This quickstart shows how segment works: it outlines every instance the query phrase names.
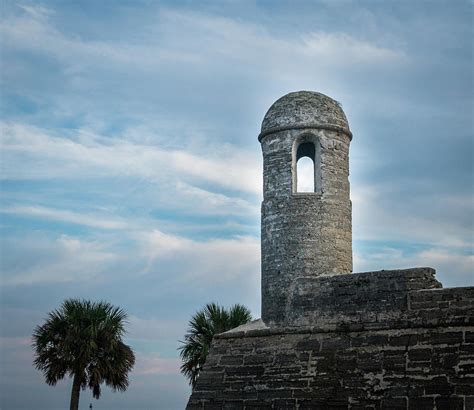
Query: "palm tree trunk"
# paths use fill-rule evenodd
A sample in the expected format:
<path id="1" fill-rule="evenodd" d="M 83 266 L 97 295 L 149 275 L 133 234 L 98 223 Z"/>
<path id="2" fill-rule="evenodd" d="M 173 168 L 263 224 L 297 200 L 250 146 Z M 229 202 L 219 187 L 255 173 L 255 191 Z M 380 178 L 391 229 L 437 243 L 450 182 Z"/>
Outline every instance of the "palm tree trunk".
<path id="1" fill-rule="evenodd" d="M 80 392 L 81 382 L 81 378 L 82 378 L 79 372 L 76 372 L 74 376 L 71 395 L 70 406 L 70 410 L 78 410 Z"/>

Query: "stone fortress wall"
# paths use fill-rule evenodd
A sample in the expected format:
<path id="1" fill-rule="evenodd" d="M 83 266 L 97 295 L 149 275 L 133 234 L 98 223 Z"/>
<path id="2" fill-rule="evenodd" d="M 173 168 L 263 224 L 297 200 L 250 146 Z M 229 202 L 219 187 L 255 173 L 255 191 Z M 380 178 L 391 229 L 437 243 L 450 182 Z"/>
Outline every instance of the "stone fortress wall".
<path id="1" fill-rule="evenodd" d="M 410 409 L 417 410 L 430 409 L 474 409 L 474 288 L 441 289 L 432 269 L 421 268 L 398 271 L 385 271 L 346 275 L 324 279 L 318 286 L 323 297 L 317 309 L 322 313 L 314 323 L 303 326 L 271 328 L 259 322 L 219 335 L 215 340 L 203 373 L 199 378 L 187 409 L 227 408 L 232 409 Z"/>
<path id="2" fill-rule="evenodd" d="M 264 160 L 264 200 L 262 204 L 262 319 L 216 336 L 205 365 L 188 402 L 188 409 L 447 409 L 474 410 L 474 287 L 443 289 L 432 268 L 417 268 L 352 274 L 351 221 L 348 175 L 348 152 L 351 135 L 344 113 L 335 101 L 319 93 L 297 92 L 283 97 L 272 106 L 265 117 L 260 138 Z M 315 165 L 314 192 L 302 194 L 295 192 L 295 163 L 300 155 L 312 157 Z"/>

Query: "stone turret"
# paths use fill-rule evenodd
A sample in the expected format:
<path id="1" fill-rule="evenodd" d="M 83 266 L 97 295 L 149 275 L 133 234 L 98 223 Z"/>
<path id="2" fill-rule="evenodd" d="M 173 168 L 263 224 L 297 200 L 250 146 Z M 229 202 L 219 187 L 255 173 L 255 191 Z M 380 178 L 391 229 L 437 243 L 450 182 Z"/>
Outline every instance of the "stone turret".
<path id="1" fill-rule="evenodd" d="M 289 324 L 295 287 L 304 287 L 305 280 L 322 275 L 348 273 L 352 272 L 351 206 L 349 182 L 349 147 L 352 136 L 346 117 L 339 103 L 325 95 L 315 92 L 301 91 L 287 94 L 275 102 L 265 115 L 259 137 L 263 155 L 263 195 L 261 224 L 262 280 L 262 319 L 268 326 Z M 313 161 L 312 192 L 298 192 L 297 162 L 303 157 L 308 157 Z"/>
<path id="2" fill-rule="evenodd" d="M 259 138 L 263 150 L 264 196 L 262 207 L 262 318 L 215 336 L 208 356 L 188 402 L 187 409 L 345 409 L 474 409 L 474 287 L 444 289 L 436 279 L 434 269 L 426 267 L 372 272 L 352 273 L 351 229 L 351 203 L 349 197 L 349 146 L 351 136 L 345 115 L 338 103 L 323 94 L 301 91 L 286 95 L 274 103 L 265 116 Z M 307 155 L 314 163 L 312 192 L 298 193 L 297 161 Z"/>
<path id="3" fill-rule="evenodd" d="M 288 94 L 274 103 L 265 116 L 260 134 L 264 163 L 264 199 L 262 205 L 262 318 L 215 336 L 208 356 L 188 402 L 187 409 L 328 409 L 474 409 L 474 287 L 444 289 L 436 279 L 434 269 L 426 267 L 352 274 L 351 237 L 351 208 L 348 178 L 348 154 L 351 135 L 345 115 L 337 102 L 322 94 L 303 91 Z M 297 192 L 297 161 L 306 155 L 313 159 L 312 192 Z"/>

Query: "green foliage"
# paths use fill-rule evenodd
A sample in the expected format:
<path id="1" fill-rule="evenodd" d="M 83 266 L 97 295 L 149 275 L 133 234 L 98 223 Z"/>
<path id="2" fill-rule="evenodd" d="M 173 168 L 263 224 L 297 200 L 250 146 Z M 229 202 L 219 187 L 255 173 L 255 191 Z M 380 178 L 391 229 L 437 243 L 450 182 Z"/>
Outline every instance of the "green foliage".
<path id="1" fill-rule="evenodd" d="M 93 302 L 85 300 L 70 299 L 63 302 L 60 308 L 49 313 L 47 320 L 42 326 L 37 326 L 33 335 L 33 347 L 35 355 L 34 365 L 38 370 L 42 371 L 48 384 L 54 385 L 66 375 L 74 378 L 82 389 L 91 388 L 94 398 L 99 398 L 101 393 L 100 385 L 103 383 L 115 390 L 124 391 L 129 386 L 128 375 L 135 363 L 135 357 L 131 348 L 122 342 L 122 337 L 125 331 L 126 314 L 122 309 L 113 306 L 106 302 Z"/>
<path id="2" fill-rule="evenodd" d="M 207 357 L 212 340 L 215 334 L 224 332 L 251 321 L 252 319 L 250 310 L 244 306 L 239 304 L 234 305 L 228 310 L 214 303 L 210 303 L 193 315 L 189 323 L 189 327 L 181 346 L 179 348 L 182 361 L 181 370 L 183 374 L 189 381 L 193 388 Z"/>

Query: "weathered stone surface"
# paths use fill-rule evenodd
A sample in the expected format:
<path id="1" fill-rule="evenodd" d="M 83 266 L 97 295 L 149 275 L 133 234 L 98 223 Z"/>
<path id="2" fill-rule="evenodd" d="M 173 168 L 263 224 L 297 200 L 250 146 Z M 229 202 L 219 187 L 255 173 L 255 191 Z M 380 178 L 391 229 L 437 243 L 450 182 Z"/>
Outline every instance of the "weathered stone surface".
<path id="1" fill-rule="evenodd" d="M 270 108 L 266 114 L 262 123 L 261 132 L 259 139 L 269 133 L 282 128 L 289 128 L 296 129 L 310 126 L 313 128 L 338 127 L 343 131 L 350 135 L 349 126 L 345 115 L 339 103 L 326 95 L 320 93 L 308 91 L 291 92 L 277 100 Z"/>
<path id="2" fill-rule="evenodd" d="M 345 408 L 416 409 L 451 408 L 470 409 L 474 392 L 474 287 L 442 289 L 434 277 L 434 271 L 428 267 L 395 271 L 385 271 L 348 275 L 319 277 L 321 293 L 316 295 L 313 304 L 308 309 L 318 311 L 321 316 L 303 326 L 268 327 L 260 320 L 217 336 L 210 353 L 212 359 L 204 368 L 189 402 L 189 408 L 252 408 L 260 406 L 271 408 Z M 339 289 L 343 289 L 348 301 L 338 303 Z M 395 295 L 391 298 L 381 296 L 391 289 Z M 426 312 L 435 312 L 434 317 Z"/>
<path id="3" fill-rule="evenodd" d="M 389 329 L 357 332 L 303 333 L 285 333 L 266 335 L 249 334 L 235 338 L 222 337 L 215 340 L 214 347 L 225 348 L 228 354 L 242 355 L 246 364 L 246 357 L 254 357 L 256 353 L 269 359 L 261 366 L 249 364 L 218 366 L 221 377 L 215 386 L 200 377 L 189 402 L 189 408 L 250 408 L 256 405 L 267 405 L 271 408 L 333 408 L 401 408 L 405 409 L 434 408 L 433 403 L 444 408 L 466 408 L 472 394 L 474 371 L 474 362 L 460 360 L 462 349 L 470 345 L 463 341 L 466 332 L 473 331 L 473 327 Z M 417 343 L 394 345 L 372 342 L 387 340 L 395 336 L 409 340 L 413 338 Z M 432 343 L 432 340 L 450 340 L 450 351 L 445 350 L 446 344 Z M 207 366 L 202 374 L 214 373 L 213 366 Z M 450 358 L 441 366 L 436 365 L 439 359 Z M 462 371 L 462 363 L 469 363 L 468 371 Z M 213 350 L 209 353 L 219 358 L 224 357 Z M 462 335 L 453 342 L 451 334 Z M 431 352 L 421 356 L 419 352 Z M 422 362 L 413 359 L 422 358 Z"/>
<path id="4" fill-rule="evenodd" d="M 187 409 L 453 409 L 474 410 L 474 287 L 443 289 L 432 268 L 417 268 L 352 274 L 351 221 L 348 175 L 348 153 L 351 134 L 343 111 L 335 101 L 319 93 L 300 92 L 289 94 L 276 102 L 265 116 L 260 137 L 264 160 L 264 200 L 262 204 L 262 319 L 215 336 L 209 355 L 188 403 Z M 307 143 L 313 144 L 311 149 L 305 147 L 315 160 L 315 193 L 295 193 L 296 180 L 295 164 L 300 146 Z"/>
<path id="5" fill-rule="evenodd" d="M 328 274 L 351 273 L 352 266 L 351 204 L 349 194 L 349 153 L 350 135 L 346 118 L 338 103 L 328 97 L 318 93 L 300 92 L 289 94 L 276 102 L 267 113 L 262 125 L 261 144 L 263 156 L 263 190 L 261 238 L 262 244 L 262 318 L 268 325 L 281 324 L 290 320 L 290 313 L 293 309 L 291 294 L 295 286 L 304 283 L 298 279 Z M 296 192 L 297 180 L 296 164 L 299 150 L 305 144 L 311 144 L 311 154 L 315 168 L 315 192 L 305 193 Z M 316 124 L 337 126 L 336 128 L 320 127 Z"/>
<path id="6" fill-rule="evenodd" d="M 409 297 L 409 291 L 424 289 L 440 288 L 441 284 L 434 278 L 435 271 L 430 268 L 417 268 L 411 269 L 326 276 L 296 278 L 294 283 L 288 290 L 291 309 L 286 316 L 286 325 L 299 326 L 319 326 L 333 324 L 371 322 L 397 320 L 403 317 L 402 313 L 408 309 Z"/>
<path id="7" fill-rule="evenodd" d="M 463 375 L 458 374 L 454 366 L 452 375 L 446 376 L 443 369 L 437 370 L 427 367 L 418 372 L 408 371 L 414 367 L 408 358 L 411 350 L 429 347 L 433 349 L 438 349 L 422 341 L 416 346 L 389 347 L 385 346 L 348 347 L 337 350 L 323 348 L 326 335 L 318 334 L 287 334 L 281 335 L 247 337 L 236 339 L 229 348 L 244 355 L 251 354 L 256 348 L 272 357 L 273 361 L 264 367 L 248 366 L 244 368 L 228 366 L 221 372 L 223 381 L 222 388 L 216 391 L 216 387 L 198 381 L 195 392 L 190 400 L 190 405 L 205 408 L 216 406 L 223 408 L 231 402 L 247 409 L 247 404 L 254 405 L 258 403 L 278 407 L 283 401 L 288 408 L 296 408 L 304 404 L 313 403 L 320 408 L 327 408 L 336 405 L 342 408 L 353 408 L 370 405 L 376 408 L 418 408 L 424 403 L 427 407 L 436 399 L 445 406 L 457 406 L 464 403 L 467 396 L 457 388 L 462 385 Z M 282 354 L 301 356 L 302 360 L 294 360 L 291 366 L 283 366 L 275 357 Z M 321 348 L 317 351 L 305 349 L 300 341 L 308 337 L 319 341 Z M 430 329 L 421 331 L 428 337 L 442 331 Z M 216 339 L 216 345 L 229 344 L 231 339 Z M 211 388 L 210 394 L 205 399 L 198 399 L 206 392 L 203 388 Z M 419 334 L 420 330 L 403 330 L 408 334 Z M 238 381 L 243 384 L 235 384 L 235 374 L 240 375 Z M 367 337 L 372 337 L 374 333 L 364 332 Z M 344 334 L 351 340 L 353 334 Z M 349 356 L 353 361 L 346 365 Z M 385 330 L 385 336 L 389 336 L 390 331 Z M 363 333 L 357 333 L 357 337 L 363 337 Z M 267 339 L 263 344 L 261 338 Z"/>

